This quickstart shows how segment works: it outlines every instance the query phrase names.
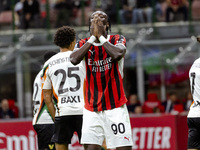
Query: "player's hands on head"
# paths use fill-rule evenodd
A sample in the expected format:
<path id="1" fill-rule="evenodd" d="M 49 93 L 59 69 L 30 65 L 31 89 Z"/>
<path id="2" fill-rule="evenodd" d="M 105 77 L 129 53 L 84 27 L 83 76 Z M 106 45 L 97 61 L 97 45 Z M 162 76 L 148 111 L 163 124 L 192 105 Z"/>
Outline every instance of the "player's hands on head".
<path id="1" fill-rule="evenodd" d="M 97 39 L 98 33 L 99 32 L 98 29 L 97 21 L 95 21 L 94 26 L 94 35 Z"/>
<path id="2" fill-rule="evenodd" d="M 106 31 L 106 19 L 103 17 L 98 15 L 94 15 L 91 19 L 91 28 L 90 26 L 91 32 L 90 30 L 91 34 L 92 35 L 93 35 L 98 39 L 101 35 L 105 35 Z"/>
<path id="3" fill-rule="evenodd" d="M 101 35 L 105 35 L 106 31 L 106 25 L 104 25 L 103 21 L 99 20 L 98 20 L 97 24 L 98 32 L 97 38 L 99 38 Z"/>

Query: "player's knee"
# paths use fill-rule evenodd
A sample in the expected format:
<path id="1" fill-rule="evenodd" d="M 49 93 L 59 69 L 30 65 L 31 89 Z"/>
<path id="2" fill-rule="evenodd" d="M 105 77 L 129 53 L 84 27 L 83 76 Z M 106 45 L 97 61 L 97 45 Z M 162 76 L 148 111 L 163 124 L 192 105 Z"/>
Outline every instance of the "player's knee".
<path id="1" fill-rule="evenodd" d="M 115 149 L 120 150 L 132 150 L 132 147 L 130 146 L 125 146 L 123 147 L 118 147 Z"/>
<path id="2" fill-rule="evenodd" d="M 90 144 L 85 144 L 84 147 L 85 150 L 101 150 L 101 146 L 100 145 Z"/>

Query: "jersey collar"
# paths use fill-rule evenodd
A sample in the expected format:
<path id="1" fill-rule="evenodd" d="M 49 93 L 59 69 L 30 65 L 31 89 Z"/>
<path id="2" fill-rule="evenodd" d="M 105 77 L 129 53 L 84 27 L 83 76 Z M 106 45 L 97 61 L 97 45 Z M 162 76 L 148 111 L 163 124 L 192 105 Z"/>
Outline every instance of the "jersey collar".
<path id="1" fill-rule="evenodd" d="M 94 41 L 93 45 L 96 46 L 102 46 L 102 44 L 100 43 L 95 43 Z M 110 37 L 110 35 L 107 35 L 107 41 L 109 41 Z"/>

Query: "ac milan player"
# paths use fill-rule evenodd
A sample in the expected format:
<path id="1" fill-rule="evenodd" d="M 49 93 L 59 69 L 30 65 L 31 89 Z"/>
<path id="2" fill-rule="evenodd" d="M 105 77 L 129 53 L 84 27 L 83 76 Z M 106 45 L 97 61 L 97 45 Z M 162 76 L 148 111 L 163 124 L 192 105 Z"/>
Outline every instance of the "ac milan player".
<path id="1" fill-rule="evenodd" d="M 105 137 L 107 147 L 108 149 L 127 150 L 131 150 L 132 146 L 132 141 L 130 121 L 128 112 L 126 106 L 127 99 L 126 99 L 123 86 L 123 73 L 124 57 L 126 50 L 126 40 L 124 36 L 120 35 L 108 35 L 108 30 L 111 30 L 110 22 L 107 14 L 101 11 L 95 11 L 90 17 L 89 25 L 89 29 L 91 37 L 86 38 L 81 40 L 75 45 L 76 49 L 71 53 L 70 58 L 71 62 L 75 65 L 79 63 L 82 59 L 85 66 L 86 72 L 86 81 L 85 104 L 83 112 L 83 122 L 81 144 L 84 144 L 85 150 L 100 150 Z"/>

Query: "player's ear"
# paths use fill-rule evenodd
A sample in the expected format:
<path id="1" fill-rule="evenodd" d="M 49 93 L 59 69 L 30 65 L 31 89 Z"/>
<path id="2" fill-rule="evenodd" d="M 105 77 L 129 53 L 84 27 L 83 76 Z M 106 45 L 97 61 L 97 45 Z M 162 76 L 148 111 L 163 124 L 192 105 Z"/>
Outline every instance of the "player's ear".
<path id="1" fill-rule="evenodd" d="M 107 21 L 106 25 L 106 29 L 108 32 L 109 27 L 109 23 Z"/>
<path id="2" fill-rule="evenodd" d="M 109 27 L 109 22 L 108 23 L 107 21 L 106 26 Z"/>
<path id="3" fill-rule="evenodd" d="M 74 48 L 76 43 L 76 39 L 74 39 L 74 41 L 69 45 L 73 48 Z"/>

